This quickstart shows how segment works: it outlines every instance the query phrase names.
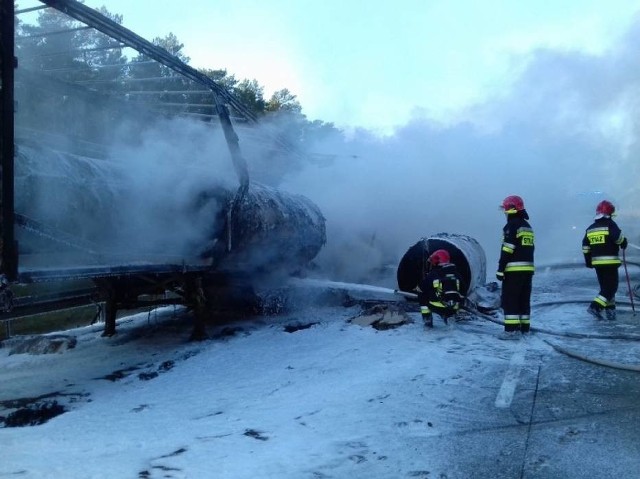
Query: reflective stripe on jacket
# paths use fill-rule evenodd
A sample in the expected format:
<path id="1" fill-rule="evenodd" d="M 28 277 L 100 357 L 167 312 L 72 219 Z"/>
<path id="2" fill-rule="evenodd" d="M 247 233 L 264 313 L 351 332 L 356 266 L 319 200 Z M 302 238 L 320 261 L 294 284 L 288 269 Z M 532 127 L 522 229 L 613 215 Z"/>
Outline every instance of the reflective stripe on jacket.
<path id="1" fill-rule="evenodd" d="M 528 271 L 534 272 L 535 268 L 533 262 L 527 262 L 522 261 L 518 262 L 510 262 L 506 264 L 504 272 Z"/>

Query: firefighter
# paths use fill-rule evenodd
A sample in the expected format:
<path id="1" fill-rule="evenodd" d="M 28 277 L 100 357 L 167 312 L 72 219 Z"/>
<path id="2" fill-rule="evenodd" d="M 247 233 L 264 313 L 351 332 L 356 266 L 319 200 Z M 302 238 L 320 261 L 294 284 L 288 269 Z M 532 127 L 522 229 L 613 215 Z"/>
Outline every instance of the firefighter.
<path id="1" fill-rule="evenodd" d="M 534 232 L 528 221 L 529 217 L 522 198 L 516 195 L 506 196 L 501 205 L 501 208 L 506 216 L 507 222 L 503 229 L 503 237 L 498 267 L 496 275 L 497 279 L 502 282 L 501 303 L 504 315 L 504 330 L 499 337 L 503 339 L 517 339 L 522 335 L 528 335 L 530 331 L 530 302 L 534 269 Z"/>
<path id="2" fill-rule="evenodd" d="M 610 201 L 604 200 L 597 205 L 595 220 L 586 230 L 582 243 L 582 250 L 587 268 L 595 268 L 600 291 L 590 304 L 587 311 L 598 320 L 604 319 L 602 313 L 604 309 L 607 320 L 616 320 L 615 297 L 619 283 L 618 272 L 621 262 L 619 255 L 619 248 L 626 249 L 628 243 L 621 230 L 612 218 L 615 212 L 615 207 Z"/>
<path id="3" fill-rule="evenodd" d="M 449 253 L 442 248 L 432 253 L 427 260 L 427 273 L 419 284 L 419 300 L 421 308 L 421 312 L 425 327 L 433 329 L 433 311 L 441 316 L 447 325 L 449 318 L 457 313 L 463 301 L 463 296 L 460 291 L 460 278 L 455 264 L 451 263 Z"/>

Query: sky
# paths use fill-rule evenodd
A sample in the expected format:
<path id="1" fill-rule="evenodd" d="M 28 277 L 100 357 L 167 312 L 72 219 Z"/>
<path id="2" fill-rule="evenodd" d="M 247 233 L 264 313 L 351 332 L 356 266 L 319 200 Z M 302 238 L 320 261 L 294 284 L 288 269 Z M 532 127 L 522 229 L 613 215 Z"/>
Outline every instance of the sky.
<path id="1" fill-rule="evenodd" d="M 14 337 L 0 347 L 0 427 L 19 409 L 34 410 L 55 403 L 67 411 L 40 425 L 0 428 L 0 477 L 35 479 L 168 478 L 269 479 L 371 478 L 382 479 L 412 478 L 487 479 L 534 478 L 596 479 L 605 468 L 610 477 L 633 477 L 640 467 L 638 449 L 638 320 L 631 315 L 624 287 L 619 290 L 619 317 L 617 323 L 599 323 L 586 315 L 586 301 L 596 293 L 594 272 L 581 266 L 569 270 L 541 271 L 534 279 L 533 337 L 517 341 L 499 341 L 500 323 L 467 315 L 447 326 L 436 316 L 433 330 L 424 331 L 417 308 L 401 314 L 406 323 L 394 329 L 377 330 L 367 324 L 382 317 L 358 303 L 343 307 L 341 291 L 356 300 L 400 301 L 387 307 L 407 305 L 402 298 L 360 285 L 319 282 L 308 288 L 302 282 L 288 291 L 287 308 L 278 316 L 260 316 L 209 327 L 210 341 L 187 342 L 192 320 L 179 309 L 163 308 L 119 319 L 117 336 L 100 338 L 101 324 L 65 331 L 64 338 L 77 340 L 76 346 L 41 355 L 48 338 Z M 638 268 L 629 269 L 636 285 Z"/>
<path id="2" fill-rule="evenodd" d="M 639 0 L 570 0 L 558 2 L 491 0 L 480 2 L 469 0 L 446 0 L 354 1 L 240 0 L 225 3 L 200 0 L 178 3 L 165 0 L 109 0 L 107 7 L 111 12 L 123 15 L 123 25 L 149 40 L 174 33 L 183 44 L 192 66 L 226 70 L 240 79 L 255 79 L 265 87 L 266 96 L 285 87 L 296 95 L 309 119 L 331 122 L 341 127 L 364 127 L 385 134 L 404 124 L 417 114 L 446 121 L 456 117 L 461 109 L 508 89 L 532 51 L 539 47 L 603 54 L 631 24 L 640 8 Z M 100 0 L 86 0 L 85 4 L 96 9 L 108 3 Z"/>

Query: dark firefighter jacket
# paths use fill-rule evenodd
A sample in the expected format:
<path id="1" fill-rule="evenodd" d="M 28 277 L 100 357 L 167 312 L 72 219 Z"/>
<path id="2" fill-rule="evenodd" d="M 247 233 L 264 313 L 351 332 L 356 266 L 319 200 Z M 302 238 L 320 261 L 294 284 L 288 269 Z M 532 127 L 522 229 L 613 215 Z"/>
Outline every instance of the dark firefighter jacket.
<path id="1" fill-rule="evenodd" d="M 498 267 L 497 276 L 503 278 L 505 273 L 516 272 L 527 272 L 534 273 L 534 233 L 530 225 L 527 221 L 528 215 L 525 211 L 507 215 L 507 222 L 503 229 L 503 239 Z"/>
<path id="2" fill-rule="evenodd" d="M 463 296 L 460 291 L 460 279 L 455 265 L 451 263 L 445 263 L 433 267 L 429 273 L 424 277 L 419 286 L 421 291 L 421 304 L 427 305 L 439 309 L 445 309 L 449 310 L 453 313 L 458 310 L 463 300 Z"/>
<path id="3" fill-rule="evenodd" d="M 619 266 L 621 261 L 618 255 L 620 247 L 626 248 L 627 244 L 627 240 L 622 233 L 619 227 L 611 217 L 605 216 L 595 220 L 587 229 L 582 241 L 582 249 L 587 267 L 610 266 Z"/>

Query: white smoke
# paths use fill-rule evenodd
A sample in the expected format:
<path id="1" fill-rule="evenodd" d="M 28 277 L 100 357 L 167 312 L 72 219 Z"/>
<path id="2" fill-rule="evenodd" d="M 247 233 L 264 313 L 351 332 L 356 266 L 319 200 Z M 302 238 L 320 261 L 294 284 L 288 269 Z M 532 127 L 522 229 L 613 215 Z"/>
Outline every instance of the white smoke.
<path id="1" fill-rule="evenodd" d="M 288 179 L 286 187 L 305 194 L 318 204 L 327 218 L 328 242 L 318 260 L 335 279 L 358 280 L 384 263 L 397 264 L 403 253 L 419 239 L 441 231 L 466 234 L 478 240 L 487 253 L 489 273 L 497 260 L 504 217 L 497 207 L 506 195 L 517 194 L 523 197 L 537 237 L 537 263 L 581 258 L 580 240 L 593 215 L 597 201 L 606 197 L 614 200 L 620 213 L 619 224 L 633 234 L 632 226 L 623 214 L 636 211 L 640 203 L 638 184 L 638 114 L 640 80 L 637 75 L 640 59 L 634 52 L 640 47 L 640 21 L 610 50 L 597 56 L 574 51 L 537 50 L 518 60 L 526 65 L 509 91 L 496 92 L 495 96 L 460 113 L 458 121 L 444 126 L 419 115 L 389 137 L 379 138 L 358 130 L 347 140 L 318 149 L 336 156 L 329 164 L 316 165 Z"/>
<path id="2" fill-rule="evenodd" d="M 142 133 L 135 145 L 129 142 L 115 143 L 110 152 L 110 160 L 127 171 L 122 188 L 126 193 L 118 207 L 118 232 L 117 239 L 120 244 L 157 257 L 158 253 L 180 258 L 194 254 L 193 248 L 205 244 L 210 237 L 217 212 L 227 205 L 209 205 L 205 210 L 198 210 L 195 203 L 199 192 L 206 192 L 217 186 L 237 188 L 237 179 L 233 170 L 230 154 L 221 131 L 201 122 L 174 119 L 160 123 Z M 121 131 L 131 126 L 123 125 Z"/>

